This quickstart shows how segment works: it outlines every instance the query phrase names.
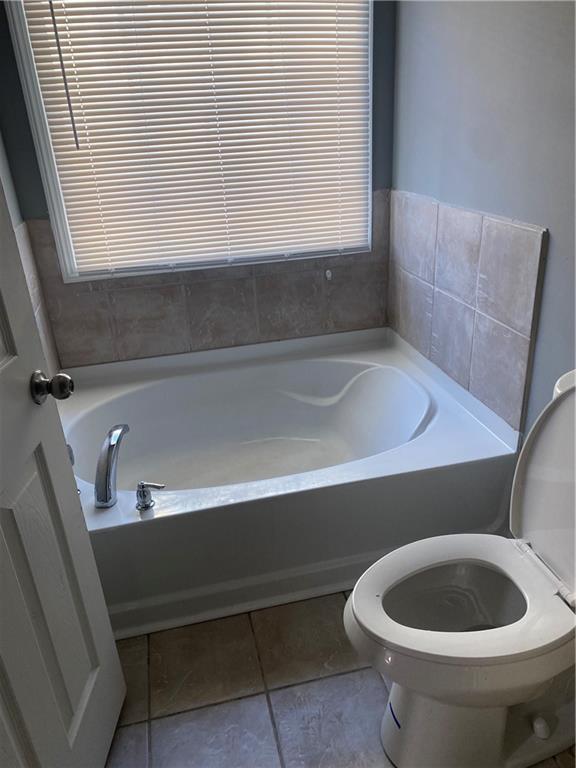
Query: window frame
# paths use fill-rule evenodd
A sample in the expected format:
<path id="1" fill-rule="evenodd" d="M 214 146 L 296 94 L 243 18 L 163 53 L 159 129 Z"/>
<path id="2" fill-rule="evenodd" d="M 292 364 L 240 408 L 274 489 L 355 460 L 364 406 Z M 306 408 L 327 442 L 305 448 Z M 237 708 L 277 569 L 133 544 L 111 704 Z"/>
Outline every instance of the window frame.
<path id="1" fill-rule="evenodd" d="M 369 7 L 368 52 L 368 95 L 369 105 L 368 128 L 368 177 L 367 181 L 368 215 L 367 249 L 353 248 L 274 255 L 198 260 L 171 265 L 161 264 L 80 273 L 77 268 L 72 239 L 47 117 L 45 110 L 24 8 L 24 0 L 13 0 L 5 5 L 15 55 L 47 205 L 63 282 L 72 283 L 184 271 L 232 266 L 318 259 L 371 252 L 373 247 L 373 97 L 374 0 L 367 0 Z"/>

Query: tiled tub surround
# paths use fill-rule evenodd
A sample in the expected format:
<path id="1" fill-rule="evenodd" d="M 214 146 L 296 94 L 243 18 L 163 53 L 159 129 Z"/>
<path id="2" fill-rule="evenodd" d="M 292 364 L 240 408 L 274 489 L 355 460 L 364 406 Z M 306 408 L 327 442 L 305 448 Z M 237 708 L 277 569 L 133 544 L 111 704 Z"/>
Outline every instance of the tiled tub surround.
<path id="1" fill-rule="evenodd" d="M 391 768 L 380 744 L 379 729 L 388 694 L 382 679 L 357 657 L 344 632 L 342 618 L 345 596 L 340 593 L 120 641 L 118 647 L 127 682 L 128 694 L 106 768 L 281 768 Z M 534 768 L 574 768 L 574 748 L 538 764 Z"/>
<path id="2" fill-rule="evenodd" d="M 61 364 L 68 367 L 194 351 L 383 326 L 385 322 L 386 272 L 387 261 L 389 193 L 385 190 L 375 192 L 373 200 L 373 248 L 371 252 L 330 257 L 288 260 L 261 264 L 218 267 L 127 277 L 122 277 L 64 284 L 62 279 L 50 223 L 45 220 L 32 220 L 27 222 Z"/>
<path id="3" fill-rule="evenodd" d="M 429 198 L 395 190 L 391 194 L 390 242 L 389 321 L 401 336 L 515 428 L 520 427 L 531 345 L 535 330 L 535 311 L 547 232 L 542 228 L 445 205 Z"/>

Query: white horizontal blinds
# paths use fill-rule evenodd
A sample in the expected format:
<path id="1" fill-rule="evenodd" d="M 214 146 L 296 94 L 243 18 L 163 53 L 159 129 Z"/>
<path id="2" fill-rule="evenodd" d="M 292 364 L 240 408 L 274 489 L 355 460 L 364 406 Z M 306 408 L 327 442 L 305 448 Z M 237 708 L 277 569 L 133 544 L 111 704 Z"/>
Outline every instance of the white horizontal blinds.
<path id="1" fill-rule="evenodd" d="M 369 0 L 260 1 L 100 2 L 25 0 L 26 15 L 79 273 L 125 269 L 165 267 L 193 262 L 364 249 L 369 246 L 369 13 Z"/>

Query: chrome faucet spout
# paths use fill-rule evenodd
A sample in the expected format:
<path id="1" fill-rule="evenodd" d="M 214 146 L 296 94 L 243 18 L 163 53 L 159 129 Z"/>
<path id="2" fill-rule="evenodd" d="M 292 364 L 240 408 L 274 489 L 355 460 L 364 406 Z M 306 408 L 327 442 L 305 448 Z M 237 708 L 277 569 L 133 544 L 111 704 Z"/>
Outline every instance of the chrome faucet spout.
<path id="1" fill-rule="evenodd" d="M 95 496 L 95 507 L 100 508 L 108 508 L 116 504 L 117 498 L 117 468 L 119 449 L 123 437 L 129 430 L 129 425 L 121 424 L 111 428 L 102 445 L 97 463 L 94 492 Z"/>

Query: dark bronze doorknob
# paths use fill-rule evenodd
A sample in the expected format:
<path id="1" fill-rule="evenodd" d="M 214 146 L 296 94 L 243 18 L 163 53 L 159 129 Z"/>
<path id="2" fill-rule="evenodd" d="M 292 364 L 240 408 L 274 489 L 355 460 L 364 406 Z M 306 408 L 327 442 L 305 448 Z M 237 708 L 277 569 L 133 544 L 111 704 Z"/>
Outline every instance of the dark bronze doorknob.
<path id="1" fill-rule="evenodd" d="M 58 400 L 67 399 L 74 391 L 74 383 L 72 378 L 68 375 L 64 373 L 58 373 L 51 380 L 46 376 L 44 372 L 40 370 L 36 370 L 32 375 L 30 381 L 30 389 L 32 398 L 36 404 L 43 404 L 49 394 Z"/>

